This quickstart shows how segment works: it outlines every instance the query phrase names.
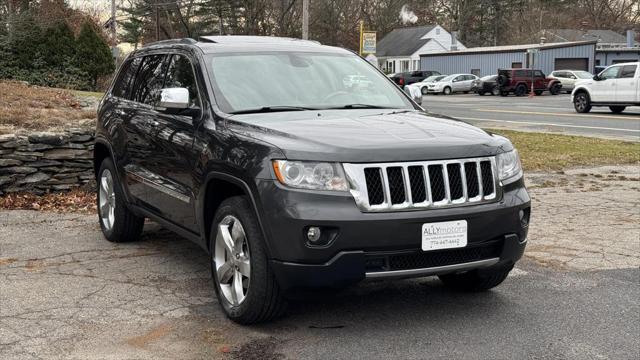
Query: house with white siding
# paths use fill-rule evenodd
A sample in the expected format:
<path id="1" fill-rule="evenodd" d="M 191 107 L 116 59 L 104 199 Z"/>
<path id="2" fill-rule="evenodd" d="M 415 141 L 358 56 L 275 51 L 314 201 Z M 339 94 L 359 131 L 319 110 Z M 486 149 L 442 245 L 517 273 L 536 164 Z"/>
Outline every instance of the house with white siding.
<path id="1" fill-rule="evenodd" d="M 454 36 L 439 25 L 431 25 L 417 26 L 398 28 L 393 30 L 382 38 L 377 44 L 376 55 L 378 62 L 380 68 L 388 73 L 393 73 L 420 70 L 420 55 L 455 50 L 463 50 L 467 48 L 464 45 L 456 40 Z"/>

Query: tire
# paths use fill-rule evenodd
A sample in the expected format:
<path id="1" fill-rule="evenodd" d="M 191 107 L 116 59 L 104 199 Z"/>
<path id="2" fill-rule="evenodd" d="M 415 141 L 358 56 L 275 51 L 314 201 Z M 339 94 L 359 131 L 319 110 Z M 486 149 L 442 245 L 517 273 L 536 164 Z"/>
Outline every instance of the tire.
<path id="1" fill-rule="evenodd" d="M 623 112 L 626 108 L 626 106 L 609 106 L 611 112 L 616 113 L 614 114 L 619 114 Z"/>
<path id="2" fill-rule="evenodd" d="M 534 92 L 537 96 L 541 96 L 543 94 L 543 90 L 535 90 Z"/>
<path id="3" fill-rule="evenodd" d="M 422 95 L 427 95 L 428 93 L 428 91 L 427 87 L 422 87 L 421 90 Z"/>
<path id="4" fill-rule="evenodd" d="M 520 85 L 517 85 L 514 92 L 516 96 L 524 96 L 527 92 L 527 86 L 523 84 L 518 84 Z"/>
<path id="5" fill-rule="evenodd" d="M 489 290 L 501 284 L 507 277 L 513 266 L 492 270 L 486 270 L 482 269 L 469 271 L 464 273 L 440 275 L 439 277 L 445 286 L 458 291 L 475 292 L 480 292 Z"/>
<path id="6" fill-rule="evenodd" d="M 452 89 L 448 86 L 443 89 L 443 94 L 446 95 L 451 95 L 452 93 Z"/>
<path id="7" fill-rule="evenodd" d="M 497 83 L 502 86 L 505 86 L 508 82 L 508 78 L 504 75 L 499 75 L 497 79 Z"/>
<path id="8" fill-rule="evenodd" d="M 579 113 L 588 113 L 591 109 L 592 108 L 589 96 L 586 92 L 583 91 L 576 94 L 573 101 L 574 103 L 574 109 Z"/>
<path id="9" fill-rule="evenodd" d="M 500 91 L 499 87 L 496 86 L 492 88 L 491 93 L 494 97 L 495 96 L 501 95 L 501 91 Z"/>
<path id="10" fill-rule="evenodd" d="M 558 95 L 560 92 L 561 86 L 557 84 L 553 84 L 549 90 L 552 96 L 553 95 Z"/>
<path id="11" fill-rule="evenodd" d="M 126 203 L 122 187 L 118 180 L 113 162 L 109 157 L 103 160 L 98 172 L 97 181 L 97 203 L 98 217 L 101 229 L 106 240 L 116 243 L 132 242 L 138 240 L 143 229 L 144 223 L 144 217 L 139 217 L 130 211 Z"/>
<path id="12" fill-rule="evenodd" d="M 220 304 L 227 317 L 240 324 L 250 324 L 269 321 L 281 316 L 286 311 L 287 303 L 273 273 L 267 255 L 265 242 L 252 206 L 246 197 L 242 196 L 230 197 L 222 202 L 212 222 L 210 236 L 210 254 L 212 277 L 217 297 Z M 227 237 L 232 242 L 231 247 L 225 247 L 224 234 L 226 225 Z M 220 281 L 220 276 L 229 276 L 228 280 Z M 236 247 L 241 238 L 242 244 Z M 237 288 L 235 284 L 239 284 L 241 290 Z M 243 273 L 243 263 L 246 266 Z"/>

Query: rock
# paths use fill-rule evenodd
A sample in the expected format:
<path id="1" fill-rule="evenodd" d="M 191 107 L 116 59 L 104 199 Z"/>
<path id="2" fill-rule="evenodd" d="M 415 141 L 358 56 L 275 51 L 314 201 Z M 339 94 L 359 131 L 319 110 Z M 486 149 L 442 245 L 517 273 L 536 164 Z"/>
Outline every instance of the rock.
<path id="1" fill-rule="evenodd" d="M 4 158 L 0 158 L 0 167 L 13 166 L 22 165 L 22 161 L 14 159 Z"/>
<path id="2" fill-rule="evenodd" d="M 75 149 L 80 149 L 85 150 L 87 147 L 85 145 L 77 143 L 68 143 L 64 145 L 64 148 Z"/>
<path id="3" fill-rule="evenodd" d="M 0 176 L 0 186 L 2 186 L 4 185 L 12 182 L 14 178 L 11 176 Z"/>
<path id="4" fill-rule="evenodd" d="M 40 152 L 32 152 L 14 151 L 13 153 L 6 156 L 8 158 L 15 159 L 23 161 L 34 161 L 38 160 L 38 158 L 42 157 L 44 154 Z"/>
<path id="5" fill-rule="evenodd" d="M 15 140 L 9 141 L 0 143 L 0 147 L 5 148 L 17 148 L 28 144 L 28 142 L 26 139 L 18 138 Z"/>
<path id="6" fill-rule="evenodd" d="M 58 134 L 46 132 L 41 132 L 37 133 L 33 133 L 27 137 L 30 143 L 41 143 L 50 145 L 59 146 L 64 144 L 68 141 L 68 137 L 63 134 Z"/>
<path id="7" fill-rule="evenodd" d="M 26 146 L 20 147 L 19 150 L 29 151 L 33 152 L 34 151 L 39 151 L 51 149 L 54 147 L 51 145 L 39 143 L 31 144 L 31 143 Z"/>
<path id="8" fill-rule="evenodd" d="M 78 142 L 85 142 L 93 139 L 93 135 L 87 134 L 75 134 L 71 136 L 70 141 L 73 142 L 77 143 Z"/>
<path id="9" fill-rule="evenodd" d="M 49 179 L 51 177 L 50 176 L 42 172 L 38 172 L 27 176 L 22 179 L 17 180 L 15 183 L 18 184 L 29 184 L 42 182 Z"/>
<path id="10" fill-rule="evenodd" d="M 0 155 L 4 155 L 12 153 L 15 150 L 11 149 L 0 149 Z"/>
<path id="11" fill-rule="evenodd" d="M 54 160 L 48 160 L 44 159 L 42 160 L 31 162 L 30 161 L 29 166 L 34 167 L 49 167 L 59 165 L 63 164 L 62 163 L 62 162 Z"/>
<path id="12" fill-rule="evenodd" d="M 14 134 L 2 134 L 4 135 L 0 135 L 0 143 L 10 142 L 11 141 L 15 141 L 16 139 L 16 135 Z"/>
<path id="13" fill-rule="evenodd" d="M 50 185 L 61 184 L 74 184 L 78 183 L 78 178 L 76 177 L 73 177 L 69 178 L 59 179 L 55 178 L 51 178 L 45 182 L 47 183 L 45 184 L 52 184 Z"/>
<path id="14" fill-rule="evenodd" d="M 77 161 L 64 161 L 63 164 L 65 167 L 69 167 L 84 168 L 89 169 L 89 168 L 93 169 L 93 162 L 89 160 L 79 160 Z"/>
<path id="15" fill-rule="evenodd" d="M 62 160 L 85 159 L 92 159 L 92 153 L 88 151 L 84 150 L 74 149 L 53 149 L 45 152 L 44 157 L 45 159 Z"/>
<path id="16" fill-rule="evenodd" d="M 10 167 L 0 168 L 0 175 L 3 174 L 29 174 L 34 173 L 38 171 L 37 168 L 30 167 L 26 166 L 13 166 L 15 167 Z"/>
<path id="17" fill-rule="evenodd" d="M 61 184 L 57 185 L 51 185 L 51 187 L 50 188 L 57 191 L 68 190 L 69 190 L 78 186 L 79 185 L 73 184 Z"/>

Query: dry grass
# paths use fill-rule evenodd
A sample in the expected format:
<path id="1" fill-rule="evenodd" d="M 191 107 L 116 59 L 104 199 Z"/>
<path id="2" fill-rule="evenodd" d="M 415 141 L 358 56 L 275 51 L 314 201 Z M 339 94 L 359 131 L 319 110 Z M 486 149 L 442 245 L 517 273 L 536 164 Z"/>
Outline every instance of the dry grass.
<path id="1" fill-rule="evenodd" d="M 640 164 L 640 143 L 601 139 L 588 137 L 512 131 L 495 129 L 490 131 L 508 137 L 519 151 L 524 169 L 530 171 L 554 171 L 583 166 L 634 164 Z"/>
<path id="2" fill-rule="evenodd" d="M 16 193 L 6 194 L 0 197 L 0 209 L 11 210 L 38 210 L 51 211 L 65 213 L 86 213 L 88 214 L 96 212 L 96 193 L 82 190 L 72 190 L 72 191 L 61 193 L 51 193 L 39 196 L 29 193 Z"/>
<path id="3" fill-rule="evenodd" d="M 43 131 L 59 130 L 68 127 L 82 127 L 86 125 L 92 125 L 96 115 L 93 110 L 83 110 L 72 92 L 66 90 L 27 85 L 21 82 L 11 81 L 0 81 L 0 134 L 12 132 L 21 129 Z"/>

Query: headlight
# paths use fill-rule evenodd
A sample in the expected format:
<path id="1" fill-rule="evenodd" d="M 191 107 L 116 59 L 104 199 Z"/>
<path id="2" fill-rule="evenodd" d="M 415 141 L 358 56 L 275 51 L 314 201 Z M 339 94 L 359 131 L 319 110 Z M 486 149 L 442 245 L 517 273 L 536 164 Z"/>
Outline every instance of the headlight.
<path id="1" fill-rule="evenodd" d="M 523 172 L 519 156 L 517 150 L 511 150 L 513 151 L 498 154 L 496 159 L 497 163 L 499 180 L 505 185 L 517 181 L 523 174 Z"/>
<path id="2" fill-rule="evenodd" d="M 295 188 L 321 190 L 348 191 L 347 181 L 342 167 L 339 163 L 316 162 L 299 161 L 273 160 L 273 166 L 277 179 L 283 184 Z"/>

